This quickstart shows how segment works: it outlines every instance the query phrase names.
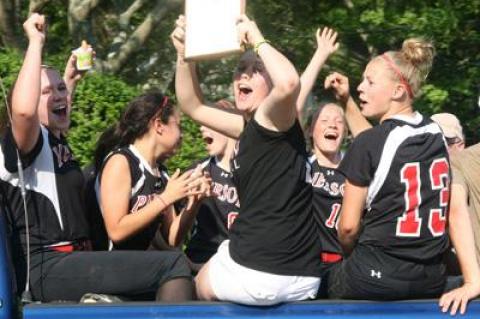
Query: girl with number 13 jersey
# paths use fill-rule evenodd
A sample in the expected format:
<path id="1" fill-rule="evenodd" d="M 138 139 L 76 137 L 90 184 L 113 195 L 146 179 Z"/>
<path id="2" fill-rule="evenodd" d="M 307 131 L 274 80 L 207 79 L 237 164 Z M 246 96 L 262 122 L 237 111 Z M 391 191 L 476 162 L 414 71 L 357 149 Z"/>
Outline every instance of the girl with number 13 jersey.
<path id="1" fill-rule="evenodd" d="M 338 228 L 339 239 L 345 253 L 349 256 L 340 264 L 331 270 L 329 280 L 329 297 L 338 298 L 383 300 L 438 297 L 443 291 L 446 280 L 445 268 L 441 257 L 448 246 L 448 237 L 445 231 L 449 198 L 450 172 L 447 149 L 440 128 L 429 119 L 414 111 L 412 103 L 429 71 L 433 60 L 434 51 L 432 44 L 416 39 L 405 40 L 401 51 L 389 51 L 373 59 L 364 70 L 363 79 L 358 88 L 362 116 L 380 121 L 379 125 L 361 133 L 356 137 L 340 165 L 339 169 L 346 177 L 344 200 Z M 338 86 L 346 78 L 334 73 L 326 81 L 326 87 L 332 86 L 339 94 Z M 345 100 L 347 109 L 352 100 L 348 96 Z"/>

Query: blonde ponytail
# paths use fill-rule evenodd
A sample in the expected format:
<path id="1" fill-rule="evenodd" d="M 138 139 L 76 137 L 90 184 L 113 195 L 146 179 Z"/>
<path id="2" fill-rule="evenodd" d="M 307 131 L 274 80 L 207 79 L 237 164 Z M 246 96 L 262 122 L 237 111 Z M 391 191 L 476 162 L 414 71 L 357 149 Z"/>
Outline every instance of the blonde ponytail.
<path id="1" fill-rule="evenodd" d="M 394 75 L 401 78 L 403 77 L 410 87 L 413 98 L 418 96 L 421 86 L 425 81 L 432 67 L 433 61 L 435 54 L 435 49 L 432 43 L 420 38 L 411 38 L 404 41 L 400 51 L 390 51 L 385 53 L 394 63 L 400 73 L 400 77 L 395 70 Z"/>

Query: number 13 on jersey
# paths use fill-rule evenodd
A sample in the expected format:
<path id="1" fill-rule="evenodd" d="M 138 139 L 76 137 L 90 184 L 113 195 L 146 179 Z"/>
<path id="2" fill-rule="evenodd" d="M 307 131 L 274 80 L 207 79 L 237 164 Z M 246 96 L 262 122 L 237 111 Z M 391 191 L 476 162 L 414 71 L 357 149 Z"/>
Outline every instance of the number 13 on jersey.
<path id="1" fill-rule="evenodd" d="M 399 237 L 420 237 L 421 228 L 423 221 L 419 211 L 422 201 L 421 189 L 422 183 L 420 172 L 420 163 L 408 163 L 403 166 L 400 172 L 401 181 L 405 186 L 404 201 L 405 199 L 405 212 L 397 220 L 396 235 Z M 437 237 L 443 235 L 445 231 L 446 219 L 446 210 L 448 206 L 449 196 L 449 166 L 448 162 L 444 157 L 433 161 L 429 169 L 429 174 L 430 192 L 439 191 L 439 202 L 437 207 L 429 209 L 428 216 L 428 228 L 433 237 Z"/>

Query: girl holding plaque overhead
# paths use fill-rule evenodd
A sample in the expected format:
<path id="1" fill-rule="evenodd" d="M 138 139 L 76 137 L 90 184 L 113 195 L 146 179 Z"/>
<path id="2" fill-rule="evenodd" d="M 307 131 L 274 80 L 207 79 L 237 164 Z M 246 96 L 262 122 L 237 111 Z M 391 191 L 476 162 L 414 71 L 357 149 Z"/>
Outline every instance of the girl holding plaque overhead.
<path id="1" fill-rule="evenodd" d="M 217 252 L 201 270 L 196 278 L 196 286 L 198 297 L 205 300 L 222 300 L 254 305 L 270 305 L 282 302 L 308 299 L 316 296 L 320 281 L 320 257 L 321 247 L 318 228 L 311 211 L 312 190 L 306 179 L 309 174 L 306 167 L 307 154 L 302 130 L 296 116 L 296 101 L 300 87 L 299 77 L 292 64 L 264 38 L 255 23 L 243 15 L 238 20 L 237 26 L 239 39 L 254 50 L 243 53 L 233 77 L 233 83 L 236 107 L 242 115 L 205 104 L 196 75 L 194 63 L 184 61 L 184 47 L 185 21 L 181 15 L 171 36 L 177 50 L 176 91 L 179 104 L 182 110 L 200 124 L 239 140 L 232 163 L 233 177 L 241 203 L 239 214 L 230 230 L 230 239 L 222 243 Z"/>

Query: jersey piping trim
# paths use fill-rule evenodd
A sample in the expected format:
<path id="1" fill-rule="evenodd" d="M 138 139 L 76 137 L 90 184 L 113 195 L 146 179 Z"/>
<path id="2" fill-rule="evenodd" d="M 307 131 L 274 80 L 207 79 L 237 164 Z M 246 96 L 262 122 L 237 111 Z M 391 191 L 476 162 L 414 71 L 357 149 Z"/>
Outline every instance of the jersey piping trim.
<path id="1" fill-rule="evenodd" d="M 423 118 L 423 117 L 418 111 L 414 112 L 413 117 L 404 115 L 396 115 L 391 117 L 391 119 L 395 119 L 408 123 L 412 125 L 418 125 L 422 122 Z"/>
<path id="2" fill-rule="evenodd" d="M 33 163 L 23 170 L 25 189 L 39 193 L 47 197 L 53 206 L 61 229 L 63 232 L 64 228 L 61 214 L 56 182 L 56 178 L 54 164 L 54 160 L 48 137 L 49 131 L 41 125 L 40 127 L 43 140 L 42 148 L 38 155 L 33 162 Z M 0 164 L 2 168 L 2 174 L 1 179 L 16 187 L 20 187 L 18 172 L 14 173 L 7 172 L 5 168 L 5 159 L 3 153 L 0 152 Z"/>
<path id="3" fill-rule="evenodd" d="M 205 169 L 208 165 L 210 162 L 210 161 L 214 160 L 214 157 L 210 157 L 206 159 L 200 163 L 199 164 L 202 169 Z"/>
<path id="4" fill-rule="evenodd" d="M 139 161 L 139 162 L 138 166 L 141 172 L 141 176 L 137 182 L 132 188 L 131 193 L 131 197 L 135 196 L 136 193 L 140 190 L 144 183 L 146 178 L 145 177 L 145 169 L 149 171 L 154 177 L 153 171 L 148 163 L 141 155 L 135 147 L 131 144 L 130 146 L 129 144 L 129 149 L 132 153 Z"/>
<path id="5" fill-rule="evenodd" d="M 213 156 L 211 157 L 213 160 L 215 165 L 221 169 L 223 171 L 229 174 L 231 173 L 222 166 L 220 160 L 216 157 L 218 156 Z M 201 167 L 204 168 L 207 166 L 205 164 L 205 167 Z M 208 161 L 207 159 L 207 163 L 208 165 Z"/>

